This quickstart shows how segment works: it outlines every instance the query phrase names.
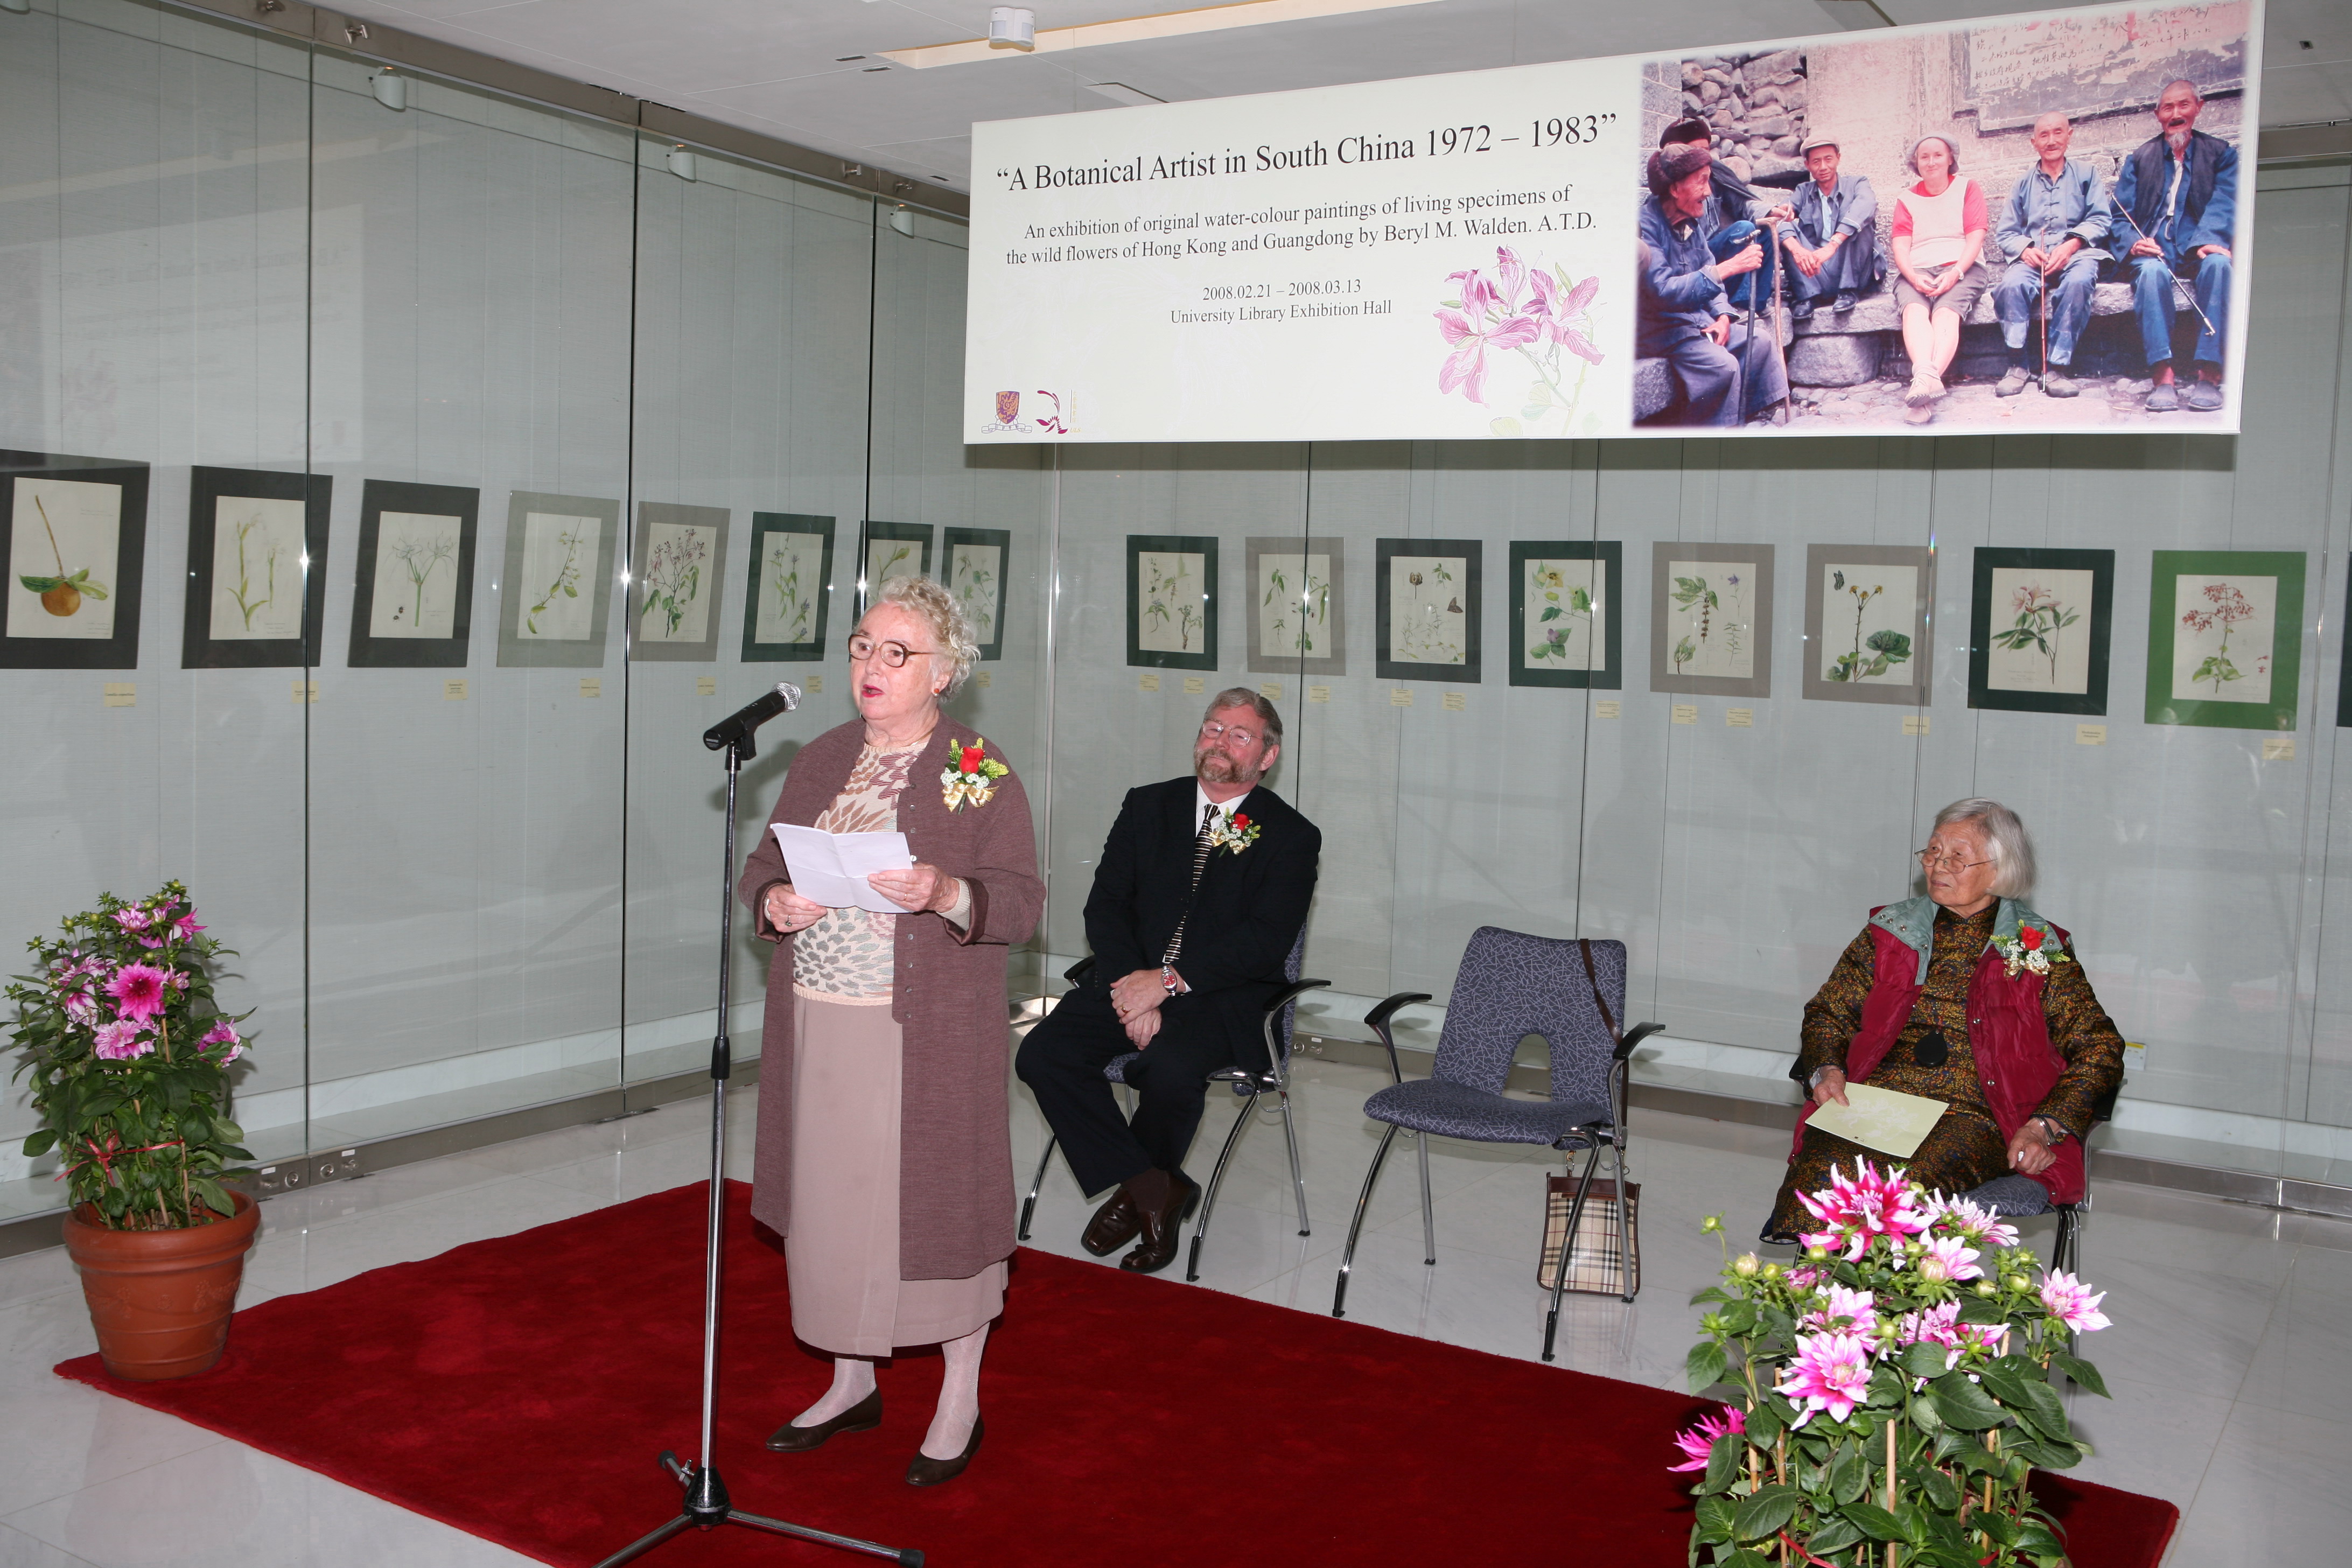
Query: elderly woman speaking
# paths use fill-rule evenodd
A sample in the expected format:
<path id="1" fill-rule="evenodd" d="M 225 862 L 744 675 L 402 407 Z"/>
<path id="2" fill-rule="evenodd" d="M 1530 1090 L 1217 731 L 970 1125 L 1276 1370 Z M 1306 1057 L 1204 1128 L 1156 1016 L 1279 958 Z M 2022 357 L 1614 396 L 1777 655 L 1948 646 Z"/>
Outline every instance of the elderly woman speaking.
<path id="1" fill-rule="evenodd" d="M 982 1442 L 977 1379 L 989 1323 L 1001 1312 L 1013 1233 L 1008 1103 L 1007 946 L 1032 933 L 1044 900 L 1025 793 L 992 747 L 939 711 L 977 659 L 961 606 L 935 582 L 904 577 L 883 585 L 847 644 L 857 718 L 811 741 L 796 754 L 770 820 L 841 832 L 902 831 L 917 864 L 867 879 L 902 915 L 824 906 L 794 893 L 772 833 L 750 858 L 739 889 L 763 938 L 782 944 L 769 977 L 752 1214 L 785 1237 L 794 1334 L 835 1357 L 832 1388 L 768 1440 L 771 1449 L 794 1453 L 881 1423 L 875 1363 L 899 1346 L 940 1344 L 947 1369 L 937 1411 L 906 1479 L 932 1486 L 960 1474 Z"/>
<path id="2" fill-rule="evenodd" d="M 2019 817 L 1998 802 L 1972 797 L 1938 812 L 1928 846 L 1919 853 L 1928 889 L 1926 895 L 1875 910 L 1802 1015 L 1801 1052 L 1792 1076 L 1811 1087 L 1788 1173 L 1763 1235 L 1768 1241 L 1789 1241 L 1812 1223 L 1797 1196 L 1830 1185 L 1831 1166 L 1888 1158 L 1802 1122 L 1819 1105 L 1845 1102 L 1849 1081 L 1943 1100 L 1948 1106 L 1906 1166 L 1927 1188 L 1957 1194 L 2010 1173 L 2034 1178 L 2059 1202 L 2079 1201 L 2084 1190 L 2082 1143 L 2098 1105 L 2120 1082 L 2123 1042 L 2071 951 L 2068 935 L 2022 901 L 2034 882 L 2034 850 Z"/>

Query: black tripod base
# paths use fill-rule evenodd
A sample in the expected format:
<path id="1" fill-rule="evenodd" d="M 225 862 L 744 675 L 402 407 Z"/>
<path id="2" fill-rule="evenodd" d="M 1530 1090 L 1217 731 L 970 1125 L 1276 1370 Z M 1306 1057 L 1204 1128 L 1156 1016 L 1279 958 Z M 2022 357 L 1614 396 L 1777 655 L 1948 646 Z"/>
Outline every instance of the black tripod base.
<path id="1" fill-rule="evenodd" d="M 734 1510 L 715 1468 L 688 1468 L 669 1451 L 663 1452 L 659 1460 L 687 1489 L 681 1512 L 644 1537 L 601 1561 L 595 1568 L 614 1568 L 636 1559 L 689 1528 L 708 1530 L 724 1523 L 734 1523 L 892 1561 L 906 1568 L 922 1568 L 925 1557 L 919 1550 L 902 1550 Z"/>

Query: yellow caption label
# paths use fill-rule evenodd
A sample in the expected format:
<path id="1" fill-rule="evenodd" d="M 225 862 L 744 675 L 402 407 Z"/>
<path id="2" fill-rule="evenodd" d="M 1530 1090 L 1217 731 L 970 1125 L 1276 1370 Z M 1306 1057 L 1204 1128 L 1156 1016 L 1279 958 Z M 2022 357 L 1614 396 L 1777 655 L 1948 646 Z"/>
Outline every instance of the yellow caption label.
<path id="1" fill-rule="evenodd" d="M 2090 746 L 2103 746 L 2107 744 L 2107 725 L 2084 723 L 2076 725 L 2075 742 L 2078 745 Z"/>
<path id="2" fill-rule="evenodd" d="M 305 681 L 298 680 L 291 683 L 290 699 L 294 704 L 300 705 L 306 702 L 316 704 L 320 700 L 320 684 L 315 681 Z"/>
<path id="3" fill-rule="evenodd" d="M 468 682 L 463 679 L 444 680 L 444 695 L 446 700 L 466 700 L 468 697 Z"/>
<path id="4" fill-rule="evenodd" d="M 1330 699 L 1330 688 L 1327 685 L 1314 685 L 1307 688 L 1307 697 L 1308 701 L 1314 703 L 1328 703 Z"/>
<path id="5" fill-rule="evenodd" d="M 697 677 L 696 685 L 696 695 L 702 697 L 717 696 L 717 682 L 715 677 Z"/>
<path id="6" fill-rule="evenodd" d="M 1160 681 L 1159 674 L 1155 672 L 1146 672 L 1139 677 L 1139 690 L 1146 692 L 1158 692 L 1160 689 Z"/>
<path id="7" fill-rule="evenodd" d="M 582 678 L 579 681 L 579 695 L 584 699 L 601 699 L 601 678 Z"/>
<path id="8" fill-rule="evenodd" d="M 1263 682 L 1257 688 L 1259 695 L 1270 701 L 1280 701 L 1284 695 L 1284 688 L 1279 682 Z"/>
<path id="9" fill-rule="evenodd" d="M 1727 727 L 1742 728 L 1752 728 L 1754 723 L 1754 713 L 1751 708 L 1732 708 L 1726 710 L 1725 720 Z"/>
<path id="10" fill-rule="evenodd" d="M 1595 718 L 1604 720 L 1616 720 L 1622 716 L 1622 702 L 1617 700 L 1604 700 L 1595 703 L 1593 710 Z"/>
<path id="11" fill-rule="evenodd" d="M 1902 733 L 1906 736 L 1924 736 L 1930 733 L 1930 717 L 1924 715 L 1906 715 L 1902 721 Z"/>
<path id="12" fill-rule="evenodd" d="M 1390 694 L 1391 706 L 1397 708 L 1408 708 L 1413 705 L 1413 694 L 1410 689 L 1399 688 L 1391 688 Z"/>
<path id="13" fill-rule="evenodd" d="M 1696 725 L 1697 719 L 1697 709 L 1696 704 L 1673 704 L 1671 711 L 1671 722 L 1676 725 Z"/>
<path id="14" fill-rule="evenodd" d="M 1188 695 L 1200 695 L 1205 692 L 1204 678 L 1198 676 L 1186 676 L 1182 681 L 1182 692 Z"/>
<path id="15" fill-rule="evenodd" d="M 1466 695 L 1456 691 L 1449 691 L 1444 694 L 1443 706 L 1446 711 L 1466 711 Z"/>
<path id="16" fill-rule="evenodd" d="M 136 702 L 136 683 L 104 683 L 102 689 L 102 705 L 107 708 L 126 708 L 134 707 Z"/>
<path id="17" fill-rule="evenodd" d="M 976 675 L 976 684 L 982 689 L 988 689 L 992 687 L 992 671 L 982 670 Z"/>
<path id="18" fill-rule="evenodd" d="M 823 675 L 811 675 L 804 684 L 804 691 L 811 694 L 821 693 L 823 689 Z M 982 678 L 982 685 L 986 685 L 986 676 L 984 672 Z"/>
<path id="19" fill-rule="evenodd" d="M 2291 737 L 2264 738 L 2262 744 L 2262 758 L 2265 761 L 2282 761 L 2294 760 L 2295 756 L 2295 741 Z"/>

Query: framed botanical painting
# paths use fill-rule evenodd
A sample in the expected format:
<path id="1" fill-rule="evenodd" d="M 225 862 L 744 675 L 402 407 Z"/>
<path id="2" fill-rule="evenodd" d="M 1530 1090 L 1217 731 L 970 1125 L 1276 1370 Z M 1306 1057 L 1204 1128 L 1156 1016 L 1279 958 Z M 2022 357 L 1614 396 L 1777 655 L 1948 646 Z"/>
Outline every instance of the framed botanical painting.
<path id="1" fill-rule="evenodd" d="M 1303 679 L 1346 676 L 1348 657 L 1344 609 L 1344 540 L 1337 536 L 1250 537 L 1245 542 L 1246 581 L 1250 596 L 1247 668 L 1255 673 L 1287 674 Z"/>
<path id="2" fill-rule="evenodd" d="M 1933 555 L 1926 546 L 1808 545 L 1802 696 L 1807 699 L 1926 707 L 1931 702 Z"/>
<path id="3" fill-rule="evenodd" d="M 824 658 L 834 563 L 835 518 L 753 511 L 741 653 L 743 662 L 816 661 Z"/>
<path id="4" fill-rule="evenodd" d="M 1621 689 L 1622 684 L 1622 544 L 1619 542 L 1513 542 L 1509 548 L 1511 577 L 1509 684 L 1515 685 Z"/>
<path id="5" fill-rule="evenodd" d="M 728 509 L 646 501 L 640 503 L 631 582 L 630 658 L 634 659 L 700 662 L 716 660 L 730 517 Z"/>
<path id="6" fill-rule="evenodd" d="M 349 662 L 352 668 L 464 668 L 467 662 L 472 585 L 478 539 L 479 491 L 476 489 L 371 479 L 363 484 Z"/>
<path id="7" fill-rule="evenodd" d="M 320 631 L 323 612 L 331 485 L 331 476 L 197 467 L 191 470 L 189 542 L 183 641 L 184 668 L 310 667 L 318 663 Z"/>
<path id="8" fill-rule="evenodd" d="M 868 521 L 863 528 L 864 552 L 860 578 L 860 616 L 882 585 L 894 576 L 931 575 L 932 526 Z"/>
<path id="9" fill-rule="evenodd" d="M 1420 679 L 1475 683 L 1481 680 L 1482 542 L 1475 540 L 1381 539 L 1376 541 L 1376 676 L 1387 679 Z"/>
<path id="10" fill-rule="evenodd" d="M 1774 547 L 1769 544 L 1725 544 L 1657 541 L 1654 545 L 1651 609 L 1651 689 L 1654 692 L 1766 699 L 1770 695 Z"/>
<path id="11" fill-rule="evenodd" d="M 1974 552 L 1970 634 L 1969 704 L 1972 708 L 2096 716 L 2106 715 L 2116 557 L 2114 551 L 1980 547 Z"/>
<path id="12" fill-rule="evenodd" d="M 0 449 L 0 555 L 6 560 L 5 612 L 0 618 L 0 668 L 136 668 L 149 471 L 145 464 Z"/>
<path id="13" fill-rule="evenodd" d="M 1128 535 L 1127 540 L 1127 658 L 1128 665 L 1213 671 L 1217 668 L 1218 628 L 1218 540 L 1213 536 Z"/>
<path id="14" fill-rule="evenodd" d="M 601 668 L 605 663 L 621 509 L 618 500 L 515 490 L 510 496 L 504 558 L 498 661 L 500 667 Z"/>
<path id="15" fill-rule="evenodd" d="M 2295 729 L 2305 556 L 2301 552 L 2200 551 L 2154 552 L 2145 720 L 2149 723 L 2290 731 Z"/>
<path id="16" fill-rule="evenodd" d="M 945 556 L 945 571 L 942 581 L 965 609 L 983 661 L 997 660 L 1002 654 L 1011 531 L 1003 530 L 950 527 L 943 530 L 942 547 Z"/>

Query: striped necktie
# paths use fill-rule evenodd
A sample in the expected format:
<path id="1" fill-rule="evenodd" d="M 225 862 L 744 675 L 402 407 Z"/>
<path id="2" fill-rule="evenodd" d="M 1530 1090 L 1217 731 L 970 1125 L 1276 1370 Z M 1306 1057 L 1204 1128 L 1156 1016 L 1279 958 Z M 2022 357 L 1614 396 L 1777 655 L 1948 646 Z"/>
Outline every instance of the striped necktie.
<path id="1" fill-rule="evenodd" d="M 1213 845 L 1213 831 L 1218 814 L 1218 807 L 1213 803 L 1204 805 L 1203 816 L 1196 839 L 1190 890 L 1195 894 Z M 1188 909 L 1172 932 L 1163 956 L 1163 966 L 1172 966 L 1180 953 L 1186 922 L 1189 919 L 1189 899 Z"/>

